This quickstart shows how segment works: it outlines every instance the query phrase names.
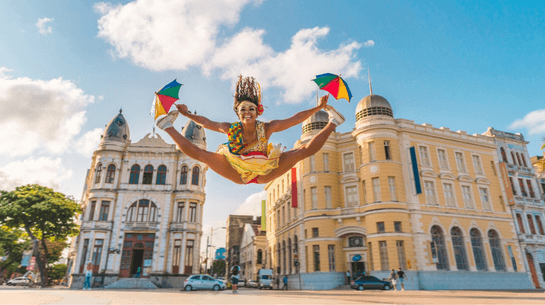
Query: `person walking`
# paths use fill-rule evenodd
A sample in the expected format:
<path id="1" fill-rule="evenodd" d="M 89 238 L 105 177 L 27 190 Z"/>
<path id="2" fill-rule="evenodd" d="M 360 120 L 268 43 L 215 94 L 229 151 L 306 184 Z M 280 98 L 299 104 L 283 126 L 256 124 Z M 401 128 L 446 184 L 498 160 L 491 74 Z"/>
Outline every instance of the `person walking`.
<path id="1" fill-rule="evenodd" d="M 277 289 L 280 289 L 279 274 L 278 277 L 276 279 L 276 283 Z"/>
<path id="2" fill-rule="evenodd" d="M 406 274 L 402 270 L 400 267 L 399 270 L 397 273 L 398 278 L 401 285 L 402 291 L 404 291 L 404 281 L 406 278 Z"/>
<path id="3" fill-rule="evenodd" d="M 288 277 L 285 275 L 283 279 L 283 286 L 282 290 L 288 290 Z"/>
<path id="4" fill-rule="evenodd" d="M 391 281 L 394 291 L 397 291 L 397 275 L 395 270 L 393 268 L 388 279 Z"/>
<path id="5" fill-rule="evenodd" d="M 349 270 L 347 270 L 346 275 L 348 285 L 350 285 L 350 279 L 351 275 Z"/>
<path id="6" fill-rule="evenodd" d="M 92 263 L 88 261 L 87 266 L 85 272 L 85 279 L 84 286 L 82 290 L 91 290 L 91 278 L 93 273 L 92 270 Z"/>
<path id="7" fill-rule="evenodd" d="M 237 289 L 239 278 L 240 268 L 238 265 L 238 260 L 233 267 L 231 269 L 231 277 L 232 289 L 234 294 L 238 293 Z"/>

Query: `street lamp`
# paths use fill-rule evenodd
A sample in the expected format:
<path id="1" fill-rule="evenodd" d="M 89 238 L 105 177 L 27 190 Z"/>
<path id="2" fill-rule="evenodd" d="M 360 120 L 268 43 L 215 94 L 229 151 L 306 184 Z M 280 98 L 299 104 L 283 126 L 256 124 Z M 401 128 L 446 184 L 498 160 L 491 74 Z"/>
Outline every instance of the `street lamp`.
<path id="1" fill-rule="evenodd" d="M 214 228 L 212 226 L 211 229 L 211 233 L 209 238 L 209 242 L 207 246 L 206 261 L 205 270 L 205 274 L 208 270 L 208 261 L 210 249 L 212 246 L 212 241 Z M 214 229 L 220 229 L 226 229 L 226 227 L 219 227 Z M 211 267 L 212 269 L 212 265 L 211 263 Z M 211 271 L 210 273 L 212 273 Z"/>

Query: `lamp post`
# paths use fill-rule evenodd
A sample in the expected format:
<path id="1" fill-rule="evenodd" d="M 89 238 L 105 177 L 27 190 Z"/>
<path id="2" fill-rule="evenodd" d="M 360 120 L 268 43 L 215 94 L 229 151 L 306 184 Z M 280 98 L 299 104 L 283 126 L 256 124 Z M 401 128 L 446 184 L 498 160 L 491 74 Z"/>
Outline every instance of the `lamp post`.
<path id="1" fill-rule="evenodd" d="M 205 273 L 207 273 L 208 269 L 208 261 L 210 249 L 212 246 L 212 241 L 214 228 L 212 226 L 211 228 L 211 233 L 208 240 L 209 242 L 207 246 L 206 253 L 206 258 Z M 220 229 L 226 229 L 226 227 L 219 227 L 214 229 Z M 212 270 L 212 264 L 210 264 L 211 268 Z M 210 273 L 212 273 L 211 271 Z M 210 257 L 211 259 L 211 256 Z"/>

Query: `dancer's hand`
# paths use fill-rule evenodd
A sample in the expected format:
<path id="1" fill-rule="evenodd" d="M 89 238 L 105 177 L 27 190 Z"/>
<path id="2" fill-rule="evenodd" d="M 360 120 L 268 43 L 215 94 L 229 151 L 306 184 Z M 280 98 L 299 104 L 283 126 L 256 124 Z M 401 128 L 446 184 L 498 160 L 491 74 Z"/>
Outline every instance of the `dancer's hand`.
<path id="1" fill-rule="evenodd" d="M 185 104 L 175 104 L 176 107 L 179 113 L 185 116 L 185 115 L 189 113 L 188 108 Z"/>
<path id="2" fill-rule="evenodd" d="M 328 99 L 329 95 L 330 94 L 323 96 L 322 96 L 319 101 L 318 107 L 321 109 L 323 109 L 327 104 Z"/>

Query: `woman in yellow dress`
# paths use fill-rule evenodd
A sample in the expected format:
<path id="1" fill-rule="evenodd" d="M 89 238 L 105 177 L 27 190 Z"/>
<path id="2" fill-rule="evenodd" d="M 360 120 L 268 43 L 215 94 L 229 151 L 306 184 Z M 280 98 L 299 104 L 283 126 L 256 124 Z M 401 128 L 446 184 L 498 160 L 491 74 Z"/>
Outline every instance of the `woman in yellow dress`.
<path id="1" fill-rule="evenodd" d="M 189 113 L 186 104 L 176 105 L 177 110 L 173 110 L 166 116 L 157 121 L 157 126 L 168 133 L 175 142 L 180 150 L 190 157 L 206 164 L 218 174 L 238 184 L 256 183 L 261 184 L 267 183 L 280 176 L 290 169 L 299 161 L 313 155 L 320 150 L 336 126 L 344 123 L 344 117 L 333 108 L 327 104 L 328 96 L 323 96 L 316 107 L 300 112 L 287 119 L 264 122 L 258 121 L 257 117 L 263 113 L 263 107 L 261 103 L 261 92 L 260 87 L 253 77 L 242 78 L 240 75 L 236 87 L 234 106 L 233 108 L 241 121 L 233 123 L 211 121 L 206 117 Z M 282 131 L 303 122 L 320 109 L 324 109 L 329 115 L 329 122 L 316 136 L 307 143 L 298 148 L 282 153 L 280 144 L 276 145 L 269 144 L 268 140 L 273 133 Z M 216 152 L 212 152 L 201 149 L 185 138 L 174 128 L 172 124 L 180 113 L 205 128 L 228 135 L 228 142 L 220 146 Z"/>

